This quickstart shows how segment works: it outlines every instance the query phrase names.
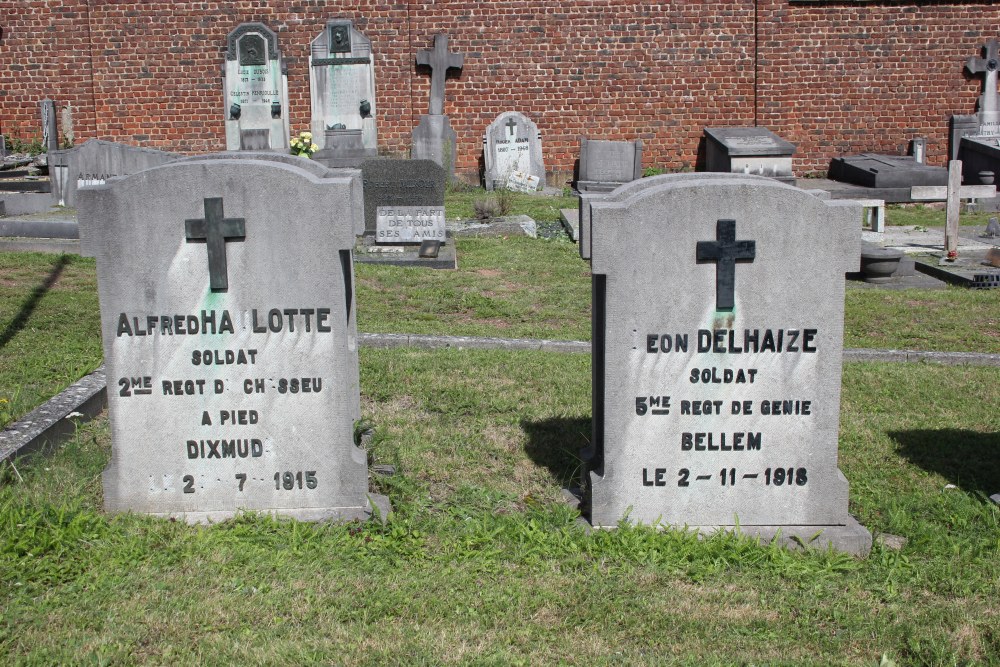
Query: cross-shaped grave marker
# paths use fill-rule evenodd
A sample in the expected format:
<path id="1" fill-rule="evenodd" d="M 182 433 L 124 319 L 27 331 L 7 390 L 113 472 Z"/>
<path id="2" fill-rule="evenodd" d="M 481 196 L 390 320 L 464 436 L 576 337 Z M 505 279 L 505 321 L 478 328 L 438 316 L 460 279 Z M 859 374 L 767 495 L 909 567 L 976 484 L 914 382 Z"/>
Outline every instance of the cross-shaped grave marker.
<path id="1" fill-rule="evenodd" d="M 716 288 L 717 310 L 730 310 L 734 309 L 735 261 L 752 262 L 755 257 L 755 240 L 736 240 L 735 227 L 735 220 L 721 218 L 717 223 L 717 241 L 698 241 L 696 245 L 696 257 L 699 262 L 715 261 L 716 265 Z"/>
<path id="2" fill-rule="evenodd" d="M 944 238 L 944 249 L 946 258 L 954 260 L 957 256 L 957 248 L 960 208 L 961 199 L 992 198 L 996 196 L 996 187 L 992 185 L 974 185 L 962 186 L 962 160 L 950 160 L 949 165 L 949 177 L 947 186 L 911 186 L 911 200 L 916 201 L 946 201 L 946 222 Z"/>
<path id="3" fill-rule="evenodd" d="M 432 50 L 422 50 L 417 53 L 417 64 L 431 67 L 431 92 L 429 104 L 429 115 L 442 115 L 444 107 L 444 97 L 446 73 L 448 69 L 462 69 L 464 62 L 464 55 L 460 53 L 452 53 L 448 51 L 448 34 L 436 34 L 434 40 L 434 46 Z"/>
<path id="4" fill-rule="evenodd" d="M 516 132 L 517 124 L 513 117 L 510 117 L 505 125 L 508 129 L 508 135 L 512 138 L 516 136 Z"/>
<path id="5" fill-rule="evenodd" d="M 998 104 L 998 69 L 1000 69 L 1000 41 L 991 38 L 984 46 L 985 57 L 970 57 L 965 66 L 972 74 L 984 74 L 982 100 L 979 112 L 980 127 L 979 131 L 981 135 L 991 135 L 1000 134 L 1000 104 Z"/>
<path id="6" fill-rule="evenodd" d="M 228 278 L 226 248 L 225 243 L 229 240 L 243 240 L 245 236 L 245 218 L 224 219 L 222 198 L 204 198 L 205 219 L 185 219 L 186 241 L 206 241 L 207 246 L 210 281 L 210 286 L 213 291 L 228 289 Z"/>

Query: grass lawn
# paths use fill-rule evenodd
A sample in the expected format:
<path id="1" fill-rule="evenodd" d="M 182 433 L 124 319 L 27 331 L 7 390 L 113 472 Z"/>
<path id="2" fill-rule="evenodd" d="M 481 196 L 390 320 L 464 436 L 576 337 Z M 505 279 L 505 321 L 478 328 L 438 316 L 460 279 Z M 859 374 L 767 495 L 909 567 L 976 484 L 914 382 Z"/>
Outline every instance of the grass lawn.
<path id="1" fill-rule="evenodd" d="M 106 420 L 93 421 L 54 453 L 0 468 L 0 649 L 6 664 L 216 664 L 243 663 L 426 664 L 877 664 L 884 656 L 900 665 L 996 664 L 1000 659 L 1000 510 L 985 495 L 1000 491 L 1000 389 L 996 369 L 854 363 L 845 366 L 841 436 L 841 467 L 851 483 L 851 510 L 868 528 L 908 538 L 900 552 L 877 546 L 866 561 L 832 553 L 795 553 L 725 536 L 701 540 L 681 532 L 631 528 L 585 534 L 572 510 L 558 501 L 560 487 L 577 473 L 576 453 L 589 437 L 589 356 L 532 352 L 379 350 L 361 350 L 363 414 L 377 428 L 370 452 L 376 462 L 397 464 L 397 475 L 373 480 L 396 509 L 386 525 L 315 525 L 250 516 L 208 528 L 134 516 L 106 517 L 100 510 L 100 472 L 110 455 Z"/>
<path id="2" fill-rule="evenodd" d="M 458 271 L 424 271 L 390 266 L 356 265 L 359 330 L 364 332 L 433 334 L 590 340 L 590 266 L 579 258 L 576 246 L 564 240 L 500 239 L 460 239 Z M 24 253 L 0 253 L 0 428 L 101 364 L 101 351 L 94 260 L 79 257 Z M 846 298 L 845 347 L 1000 352 L 1000 300 L 995 292 L 960 289 L 891 291 L 858 288 L 849 284 Z"/>
<path id="3" fill-rule="evenodd" d="M 946 214 L 944 210 L 919 204 L 902 206 L 898 205 L 888 205 L 886 211 L 886 224 L 895 226 L 916 225 L 927 227 L 943 227 L 946 222 Z M 961 226 L 986 226 L 991 217 L 998 217 L 999 213 L 961 213 L 959 220 Z"/>

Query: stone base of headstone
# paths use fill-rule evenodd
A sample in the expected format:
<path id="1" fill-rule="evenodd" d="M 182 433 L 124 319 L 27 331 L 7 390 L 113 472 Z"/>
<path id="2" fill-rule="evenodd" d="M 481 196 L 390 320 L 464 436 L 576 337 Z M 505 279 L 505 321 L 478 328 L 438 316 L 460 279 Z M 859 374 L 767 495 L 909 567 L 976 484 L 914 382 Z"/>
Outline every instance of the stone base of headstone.
<path id="1" fill-rule="evenodd" d="M 804 548 L 824 550 L 831 548 L 837 551 L 849 553 L 860 556 L 867 556 L 871 549 L 872 537 L 870 531 L 851 517 L 846 525 L 834 526 L 746 526 L 735 529 L 740 535 L 759 538 L 762 543 L 770 544 L 776 541 L 781 545 L 791 548 Z M 723 530 L 733 530 L 727 527 Z"/>
<path id="2" fill-rule="evenodd" d="M 312 159 L 319 163 L 331 168 L 350 168 L 359 167 L 366 160 L 377 156 L 376 150 L 364 148 L 362 130 L 358 129 L 336 129 L 334 130 L 326 130 L 324 147 L 313 155 Z"/>
<path id="3" fill-rule="evenodd" d="M 454 167 L 457 155 L 457 134 L 452 128 L 447 115 L 430 115 L 426 114 L 421 116 L 418 126 L 412 131 L 411 159 L 426 159 L 434 161 L 444 169 L 449 182 L 454 179 Z"/>
<path id="4" fill-rule="evenodd" d="M 934 257 L 914 257 L 916 269 L 921 273 L 958 286 L 976 289 L 995 289 L 1000 288 L 1000 269 L 985 264 L 986 251 L 974 251 L 962 250 L 958 258 L 950 262 Z"/>
<path id="5" fill-rule="evenodd" d="M 387 265 L 434 269 L 457 269 L 457 255 L 454 243 L 450 242 L 439 247 L 437 257 L 420 257 L 420 245 L 375 245 L 372 238 L 366 237 L 359 240 L 354 253 L 354 259 L 355 263 Z"/>
<path id="6" fill-rule="evenodd" d="M 266 129 L 242 129 L 240 132 L 240 150 L 247 151 L 263 151 L 270 150 L 270 130 Z"/>
<path id="7" fill-rule="evenodd" d="M 259 513 L 312 522 L 338 522 L 365 521 L 375 518 L 384 521 L 386 516 L 391 512 L 391 504 L 386 496 L 368 493 L 368 503 L 360 507 L 345 507 L 307 508 L 291 510 L 286 509 L 271 511 L 262 511 Z M 222 522 L 237 517 L 240 511 L 223 511 L 189 512 L 143 512 L 151 516 L 181 520 L 191 525 Z M 116 509 L 108 507 L 109 512 Z"/>

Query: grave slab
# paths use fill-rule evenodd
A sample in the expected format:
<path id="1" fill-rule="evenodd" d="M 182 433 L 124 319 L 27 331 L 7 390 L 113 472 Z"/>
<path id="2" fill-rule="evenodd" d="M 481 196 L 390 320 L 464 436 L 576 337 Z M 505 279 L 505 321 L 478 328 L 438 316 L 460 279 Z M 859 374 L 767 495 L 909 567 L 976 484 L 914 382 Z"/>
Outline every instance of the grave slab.
<path id="1" fill-rule="evenodd" d="M 941 167 L 936 167 L 917 162 L 912 156 L 899 156 L 864 153 L 859 155 L 833 158 L 829 170 L 829 179 L 876 189 L 910 188 L 914 186 L 942 186 L 948 184 L 948 169 Z M 897 201 L 890 197 L 872 195 L 871 198 L 879 198 L 888 201 Z"/>
<path id="2" fill-rule="evenodd" d="M 257 511 L 308 520 L 364 518 L 372 514 L 365 452 L 355 445 L 353 424 L 361 416 L 352 252 L 355 237 L 363 228 L 361 191 L 357 172 L 324 176 L 282 159 L 238 159 L 222 156 L 175 162 L 78 191 L 81 245 L 96 258 L 112 447 L 112 459 L 103 476 L 106 509 L 110 512 L 130 511 L 199 522 L 225 520 L 242 511 Z"/>
<path id="3" fill-rule="evenodd" d="M 766 177 L 707 174 L 649 177 L 591 203 L 591 258 L 593 281 L 593 432 L 591 448 L 585 452 L 591 524 L 613 527 L 621 520 L 713 531 L 722 527 L 765 537 L 811 527 L 811 533 L 829 533 L 831 545 L 854 553 L 867 554 L 872 536 L 848 515 L 848 483 L 837 465 L 842 360 L 845 274 L 860 268 L 859 205 L 823 199 Z"/>

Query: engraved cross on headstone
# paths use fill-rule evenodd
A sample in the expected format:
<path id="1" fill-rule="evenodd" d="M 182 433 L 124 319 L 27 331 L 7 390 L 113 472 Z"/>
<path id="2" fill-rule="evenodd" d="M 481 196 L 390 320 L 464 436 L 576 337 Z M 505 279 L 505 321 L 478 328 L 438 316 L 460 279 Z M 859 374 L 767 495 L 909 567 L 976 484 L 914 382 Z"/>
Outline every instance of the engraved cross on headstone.
<path id="1" fill-rule="evenodd" d="M 1000 104 L 998 104 L 998 69 L 1000 69 L 1000 41 L 991 38 L 984 46 L 985 57 L 975 57 L 969 58 L 965 66 L 972 74 L 984 74 L 983 89 L 979 114 L 980 125 L 979 134 L 984 135 L 995 135 L 1000 134 Z"/>
<path id="2" fill-rule="evenodd" d="M 717 221 L 717 241 L 698 241 L 696 245 L 696 257 L 699 262 L 714 261 L 716 265 L 716 288 L 717 310 L 730 310 L 734 309 L 735 261 L 752 262 L 755 257 L 755 240 L 735 240 L 735 220 L 721 219 Z"/>
<path id="3" fill-rule="evenodd" d="M 444 97 L 446 73 L 448 69 L 462 69 L 464 62 L 464 55 L 459 53 L 448 53 L 448 34 L 437 34 L 434 39 L 434 49 L 418 51 L 416 61 L 418 65 L 423 65 L 431 67 L 431 91 L 429 105 L 429 115 L 442 115 L 444 107 Z"/>
<path id="4" fill-rule="evenodd" d="M 508 133 L 511 138 L 514 138 L 516 135 L 517 122 L 511 116 L 505 124 L 508 129 Z"/>
<path id="5" fill-rule="evenodd" d="M 245 218 L 224 219 L 222 198 L 204 198 L 205 219 L 185 219 L 186 241 L 206 241 L 208 254 L 210 285 L 212 290 L 226 290 L 228 286 L 227 260 L 225 243 L 230 240 L 243 240 L 245 236 Z"/>

